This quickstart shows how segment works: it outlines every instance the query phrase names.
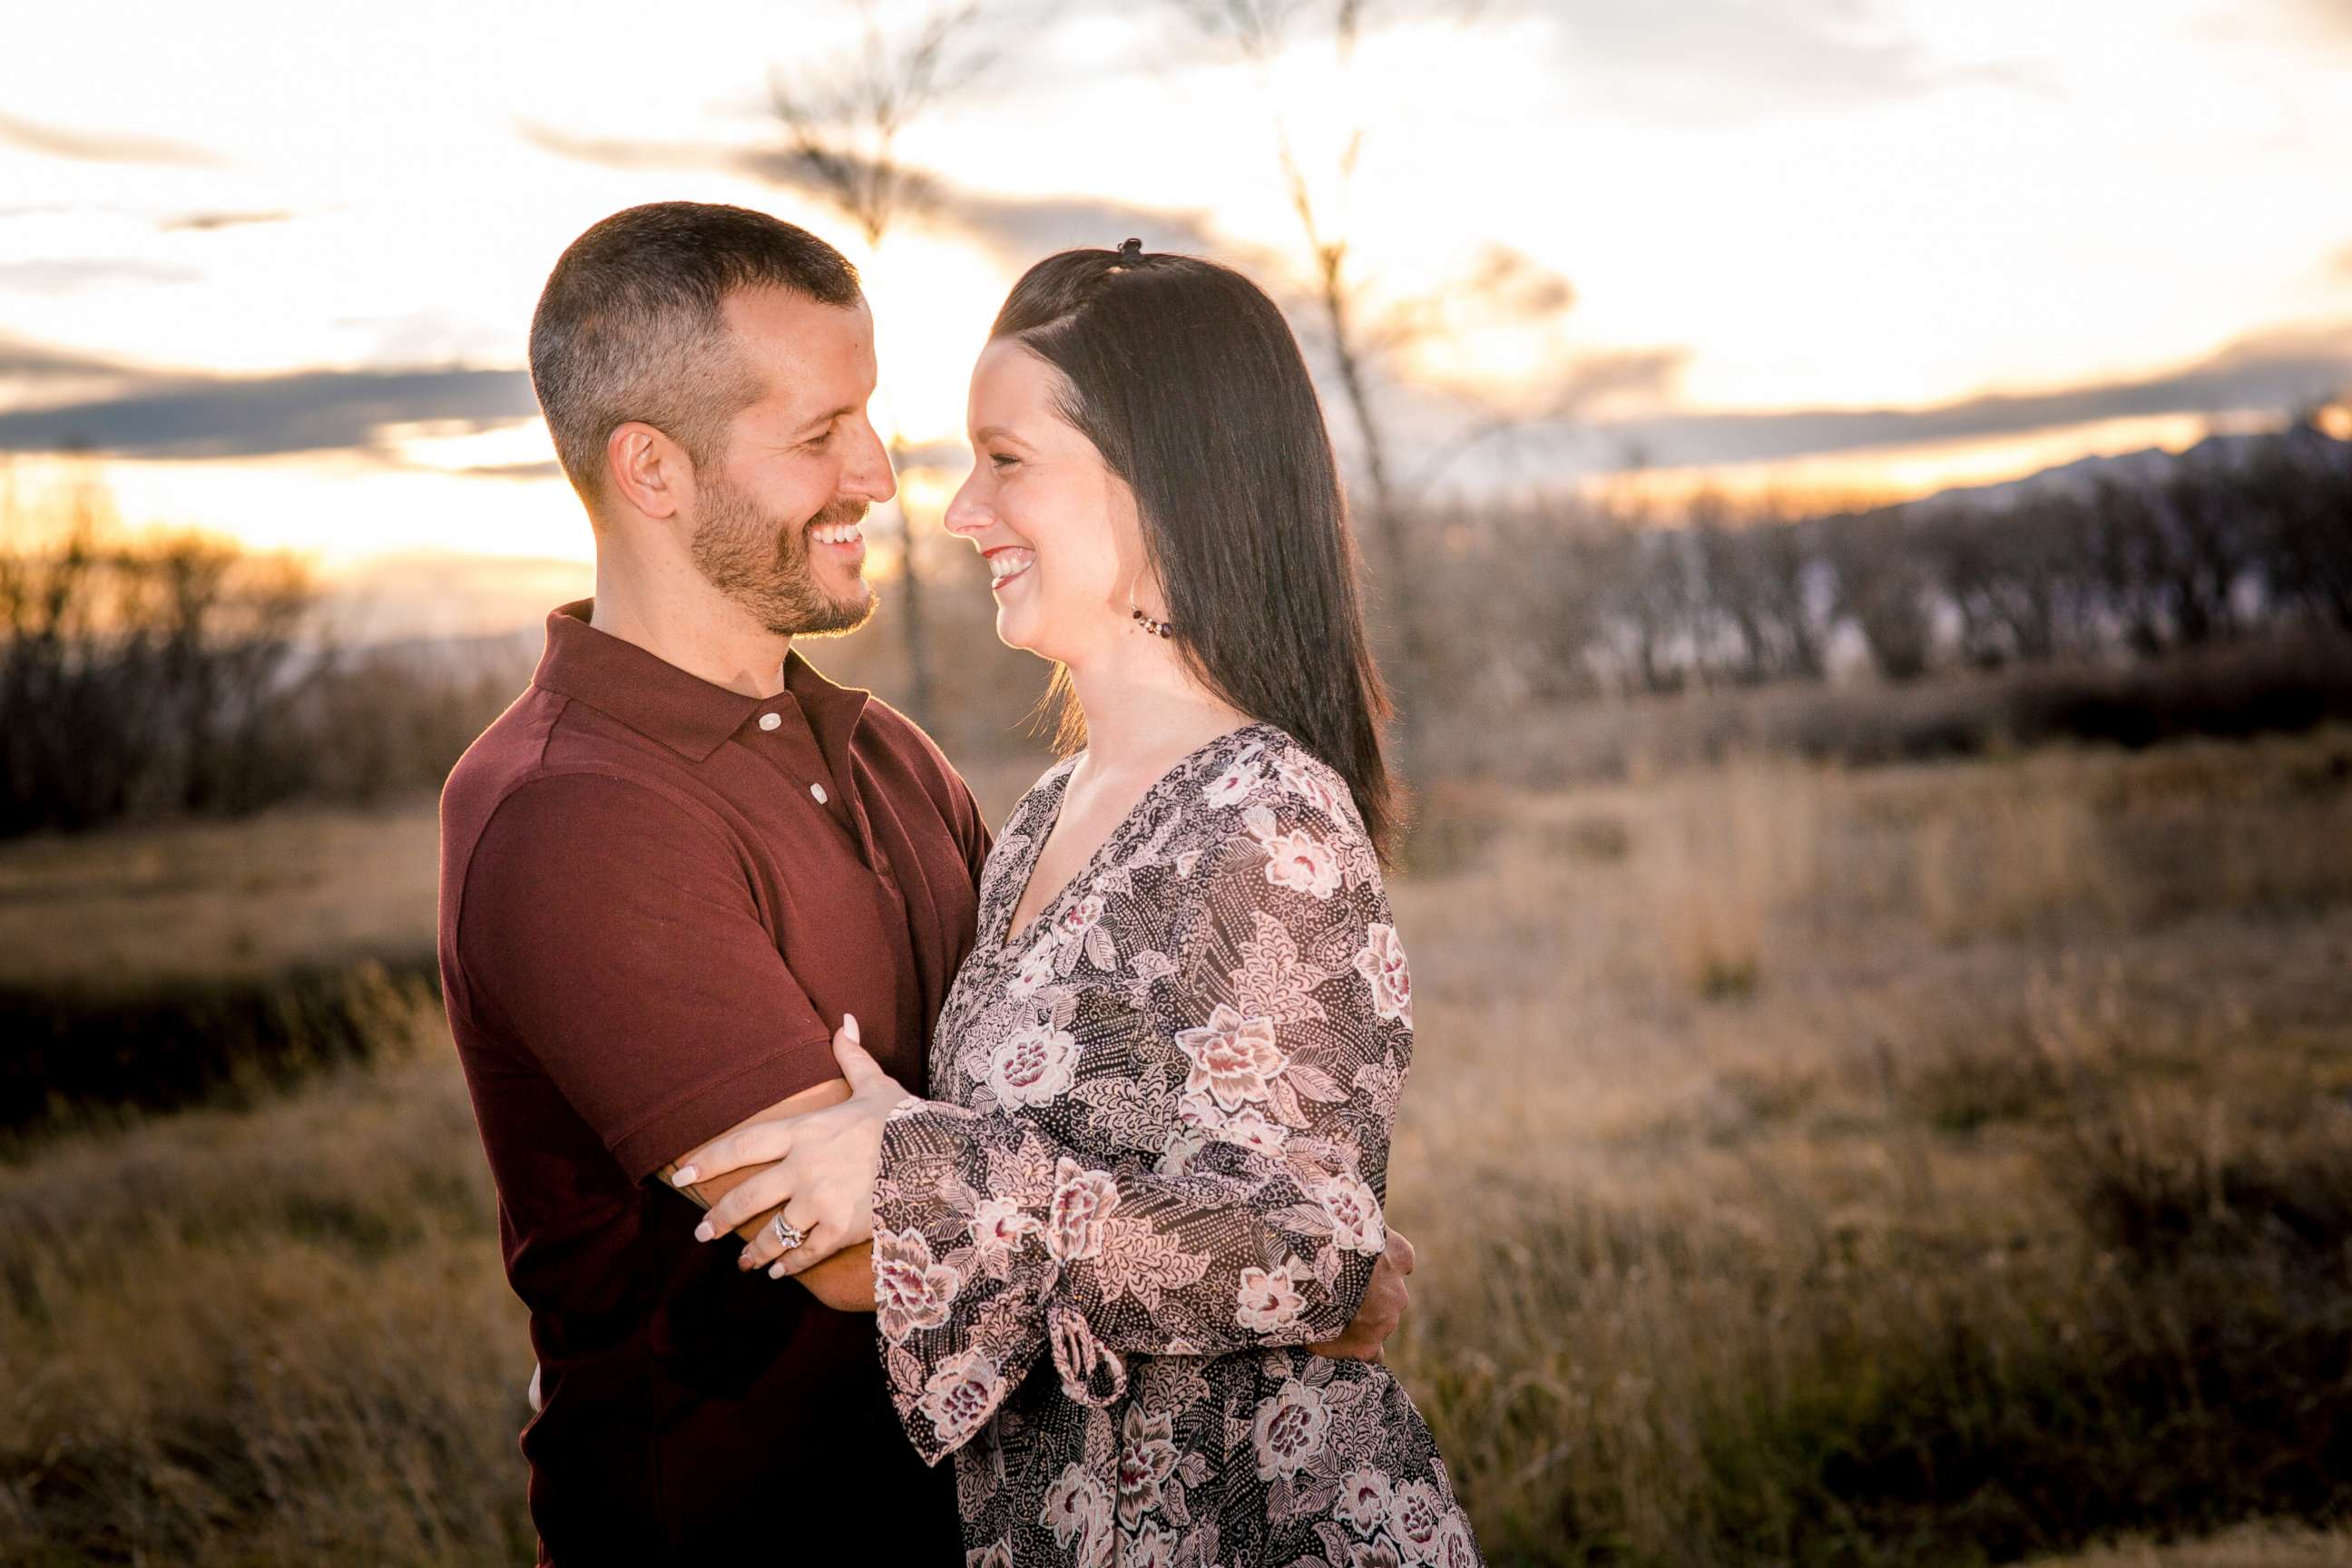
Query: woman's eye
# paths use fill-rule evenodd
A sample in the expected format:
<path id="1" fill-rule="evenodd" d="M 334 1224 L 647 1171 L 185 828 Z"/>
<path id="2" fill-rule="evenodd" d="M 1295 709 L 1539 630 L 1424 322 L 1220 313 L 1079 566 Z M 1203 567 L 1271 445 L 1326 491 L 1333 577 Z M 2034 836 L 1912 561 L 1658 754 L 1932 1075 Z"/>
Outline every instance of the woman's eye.
<path id="1" fill-rule="evenodd" d="M 1000 470 L 1009 467 L 1017 465 L 1018 459 L 1008 454 L 997 453 L 990 455 L 990 461 L 993 467 Z"/>

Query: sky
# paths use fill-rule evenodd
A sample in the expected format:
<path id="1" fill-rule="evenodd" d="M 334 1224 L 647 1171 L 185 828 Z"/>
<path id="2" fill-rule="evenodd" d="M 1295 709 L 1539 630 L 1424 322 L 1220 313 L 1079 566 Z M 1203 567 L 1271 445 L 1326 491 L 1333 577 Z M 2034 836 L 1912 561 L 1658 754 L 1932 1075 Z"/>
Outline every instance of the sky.
<path id="1" fill-rule="evenodd" d="M 1914 493 L 2276 420 L 2352 383 L 2352 0 L 1490 0 L 1475 7 L 1370 0 L 1369 30 L 1348 62 L 1308 26 L 1262 69 L 1195 26 L 1180 3 L 992 0 L 967 40 L 988 47 L 985 68 L 906 127 L 897 151 L 932 178 L 933 206 L 870 248 L 786 157 L 771 83 L 835 83 L 868 26 L 899 38 L 937 8 L 923 0 L 635 7 L 579 0 L 373 6 L 221 0 L 201 7 L 88 2 L 12 11 L 0 73 L 0 477 L 21 496 L 96 474 L 127 522 L 202 526 L 308 553 L 330 574 L 387 584 L 502 584 L 478 601 L 445 592 L 451 616 L 514 616 L 592 550 L 580 507 L 554 470 L 523 367 L 530 310 L 554 257 L 597 217 L 641 201 L 684 198 L 753 205 L 826 234 L 865 269 L 883 372 L 876 416 L 919 455 L 904 489 L 919 516 L 961 478 L 964 383 L 990 318 L 1020 269 L 1057 247 L 1142 240 L 1238 264 L 1286 302 L 1312 354 L 1323 343 L 1276 149 L 1286 138 L 1328 224 L 1347 236 L 1367 319 L 1413 323 L 1382 362 L 1380 406 L 1410 484 L 1486 494 L 1622 479 Z M 1327 401 L 1337 440 L 1355 447 L 1344 407 Z"/>

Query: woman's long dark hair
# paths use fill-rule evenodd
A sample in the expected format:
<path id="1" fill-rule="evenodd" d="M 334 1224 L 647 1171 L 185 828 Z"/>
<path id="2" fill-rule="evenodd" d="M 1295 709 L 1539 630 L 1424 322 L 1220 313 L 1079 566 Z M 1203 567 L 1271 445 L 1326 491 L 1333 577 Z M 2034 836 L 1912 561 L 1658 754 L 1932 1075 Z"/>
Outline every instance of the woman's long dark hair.
<path id="1" fill-rule="evenodd" d="M 1174 642 L 1194 674 L 1232 707 L 1286 731 L 1345 779 L 1376 850 L 1389 859 L 1400 829 L 1401 805 L 1383 754 L 1382 730 L 1391 708 L 1364 632 L 1358 555 L 1321 408 L 1298 345 L 1278 309 L 1257 287 L 1234 270 L 1192 256 L 1075 248 L 1041 260 L 1016 283 L 991 330 L 991 341 L 1014 339 L 1059 370 L 1066 383 L 1059 411 L 1129 487 L 1138 503 L 1144 549 L 1166 594 Z M 1062 671 L 1064 745 L 1085 732 Z"/>

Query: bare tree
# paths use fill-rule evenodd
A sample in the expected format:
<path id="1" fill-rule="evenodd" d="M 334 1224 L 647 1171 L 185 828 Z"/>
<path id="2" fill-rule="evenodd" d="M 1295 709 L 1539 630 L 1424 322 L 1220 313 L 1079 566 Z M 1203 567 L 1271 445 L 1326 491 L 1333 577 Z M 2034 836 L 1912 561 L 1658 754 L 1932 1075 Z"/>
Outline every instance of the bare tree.
<path id="1" fill-rule="evenodd" d="M 2305 420 L 2262 447 L 2247 472 L 2248 507 L 2259 533 L 2266 605 L 2274 615 L 2298 613 L 2317 623 L 2352 633 L 2352 452 Z"/>
<path id="2" fill-rule="evenodd" d="M 902 162 L 898 140 L 908 126 L 944 99 L 972 86 L 995 60 L 996 53 L 980 3 L 936 6 L 905 27 L 886 26 L 872 0 L 860 0 L 861 42 L 845 58 L 812 63 L 792 73 L 772 74 L 772 106 L 788 138 L 787 176 L 831 203 L 855 224 L 871 253 L 902 223 L 937 207 L 937 188 L 923 172 Z M 907 708 L 919 722 L 932 720 L 920 525 L 902 495 L 894 504 L 900 541 L 899 621 L 908 667 Z M 905 433 L 894 421 L 887 439 L 894 469 L 901 469 L 908 449 Z"/>
<path id="3" fill-rule="evenodd" d="M 1826 554 L 1836 577 L 1840 612 L 1853 619 L 1880 675 L 1895 682 L 1915 679 L 1927 671 L 1934 651 L 1933 581 L 1903 508 L 1843 514 L 1827 521 L 1822 535 Z"/>
<path id="4" fill-rule="evenodd" d="M 292 557 L 252 554 L 232 542 L 199 533 L 121 532 L 104 491 L 88 479 L 75 487 L 52 519 L 32 520 L 11 500 L 0 510 L 0 778 L 7 784 L 0 833 L 84 828 L 140 813 L 246 810 L 297 785 L 283 774 L 290 717 L 304 671 L 297 643 L 317 604 L 307 573 Z"/>
<path id="5" fill-rule="evenodd" d="M 1824 672 L 1824 638 L 1809 590 L 1809 558 L 1796 524 L 1753 506 L 1740 507 L 1716 492 L 1700 492 L 1689 504 L 1688 527 L 1696 538 L 1701 590 L 1710 614 L 1728 633 L 1728 639 L 1709 636 L 1707 645 L 1729 641 L 1729 676 L 1739 684 L 1755 684 L 1786 677 L 1818 680 Z"/>
<path id="6" fill-rule="evenodd" d="M 1441 312 L 1433 297 L 1380 300 L 1346 216 L 1368 132 L 1360 117 L 1349 126 L 1328 169 L 1311 169 L 1302 155 L 1270 75 L 1275 61 L 1294 41 L 1312 34 L 1328 41 L 1342 71 L 1351 69 L 1369 19 L 1366 0 L 1173 0 L 1175 7 L 1208 36 L 1229 44 L 1260 73 L 1273 114 L 1273 137 L 1279 171 L 1307 257 L 1309 290 L 1343 402 L 1357 435 L 1364 486 L 1356 509 L 1380 556 L 1380 580 L 1393 626 L 1396 654 L 1390 675 L 1401 714 L 1398 764 L 1408 776 L 1415 771 L 1412 717 L 1425 703 L 1426 676 L 1433 668 L 1426 605 L 1414 587 L 1422 574 L 1412 540 L 1413 525 L 1430 484 L 1457 456 L 1527 422 L 1514 417 L 1480 420 L 1441 447 L 1415 479 L 1401 474 L 1398 445 L 1379 405 L 1376 386 L 1385 363 L 1433 329 Z M 1563 281 L 1537 303 L 1553 310 L 1566 310 L 1574 297 Z M 1444 11 L 1458 22 L 1475 16 L 1477 5 L 1454 5 Z M 1472 282 L 1490 286 L 1496 279 L 1484 275 Z"/>

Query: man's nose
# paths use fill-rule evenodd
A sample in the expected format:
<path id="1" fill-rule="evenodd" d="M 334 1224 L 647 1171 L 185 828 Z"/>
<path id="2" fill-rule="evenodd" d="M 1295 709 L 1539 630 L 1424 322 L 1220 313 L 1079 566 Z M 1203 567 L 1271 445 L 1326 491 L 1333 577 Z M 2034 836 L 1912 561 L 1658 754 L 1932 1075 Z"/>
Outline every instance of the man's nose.
<path id="1" fill-rule="evenodd" d="M 861 421 L 864 437 L 857 460 L 846 479 L 845 489 L 877 503 L 888 501 L 896 493 L 897 480 L 887 449 L 869 421 Z"/>

